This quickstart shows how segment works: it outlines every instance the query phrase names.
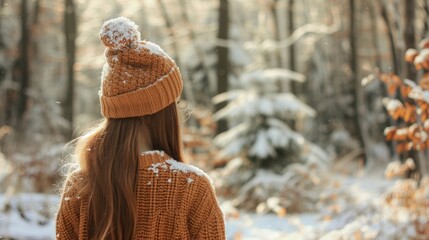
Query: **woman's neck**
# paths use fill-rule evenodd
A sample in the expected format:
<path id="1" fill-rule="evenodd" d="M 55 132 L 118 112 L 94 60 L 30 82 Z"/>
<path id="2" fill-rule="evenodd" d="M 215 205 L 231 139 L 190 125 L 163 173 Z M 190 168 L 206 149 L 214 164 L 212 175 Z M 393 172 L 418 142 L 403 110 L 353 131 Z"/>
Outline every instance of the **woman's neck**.
<path id="1" fill-rule="evenodd" d="M 149 143 L 148 142 L 145 138 L 146 137 L 140 136 L 138 140 L 139 142 L 139 149 L 140 153 L 147 151 L 153 150 Z"/>

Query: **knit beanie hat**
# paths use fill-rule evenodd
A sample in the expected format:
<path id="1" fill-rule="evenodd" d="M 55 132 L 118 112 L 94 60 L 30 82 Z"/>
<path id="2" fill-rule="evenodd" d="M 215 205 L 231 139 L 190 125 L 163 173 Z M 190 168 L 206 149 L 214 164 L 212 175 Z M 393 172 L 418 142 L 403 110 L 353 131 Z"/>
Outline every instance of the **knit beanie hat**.
<path id="1" fill-rule="evenodd" d="M 123 17 L 119 17 L 105 22 L 101 28 L 100 33 L 100 39 L 106 47 L 105 54 L 106 61 L 101 76 L 101 89 L 99 93 L 101 109 L 102 114 L 107 118 L 124 118 L 148 115 L 158 112 L 172 103 L 180 96 L 183 85 L 180 72 L 174 61 L 157 45 L 148 41 L 141 40 L 137 25 L 132 21 Z"/>

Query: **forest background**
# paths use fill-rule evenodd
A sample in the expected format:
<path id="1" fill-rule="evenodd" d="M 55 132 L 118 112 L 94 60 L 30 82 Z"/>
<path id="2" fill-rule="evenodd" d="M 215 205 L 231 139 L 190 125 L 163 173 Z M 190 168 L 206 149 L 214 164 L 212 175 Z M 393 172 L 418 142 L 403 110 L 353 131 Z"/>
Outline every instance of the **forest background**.
<path id="1" fill-rule="evenodd" d="M 143 38 L 157 43 L 175 60 L 183 75 L 184 87 L 180 108 L 185 116 L 184 141 L 188 162 L 205 170 L 213 177 L 227 222 L 228 239 L 263 239 L 270 233 L 270 239 L 429 239 L 429 164 L 428 160 L 429 134 L 429 40 L 429 2 L 424 0 L 131 0 L 0 0 L 0 237 L 15 239 L 47 239 L 53 238 L 57 188 L 62 176 L 61 167 L 73 149 L 69 142 L 101 118 L 98 95 L 104 48 L 98 37 L 100 26 L 108 19 L 123 16 L 133 19 L 138 25 Z"/>

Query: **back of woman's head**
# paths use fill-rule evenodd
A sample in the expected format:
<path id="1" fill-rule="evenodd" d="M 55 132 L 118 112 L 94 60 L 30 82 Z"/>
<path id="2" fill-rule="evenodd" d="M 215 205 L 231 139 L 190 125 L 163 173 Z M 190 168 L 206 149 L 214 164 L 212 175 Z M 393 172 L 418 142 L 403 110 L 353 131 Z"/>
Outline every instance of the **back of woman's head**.
<path id="1" fill-rule="evenodd" d="M 101 123 L 86 134 L 79 138 L 76 148 L 76 154 L 81 170 L 87 177 L 87 181 L 81 181 L 80 193 L 88 197 L 88 208 L 89 216 L 88 229 L 89 239 L 134 239 L 137 219 L 136 198 L 135 194 L 138 178 L 139 160 L 142 150 L 162 150 L 177 161 L 183 161 L 182 154 L 179 120 L 175 101 L 179 97 L 182 90 L 182 82 L 179 70 L 173 60 L 156 44 L 146 41 L 140 41 L 140 34 L 135 23 L 122 17 L 105 22 L 100 31 L 100 38 L 107 48 L 105 54 L 107 62 L 103 68 L 100 96 L 101 111 L 105 119 Z"/>

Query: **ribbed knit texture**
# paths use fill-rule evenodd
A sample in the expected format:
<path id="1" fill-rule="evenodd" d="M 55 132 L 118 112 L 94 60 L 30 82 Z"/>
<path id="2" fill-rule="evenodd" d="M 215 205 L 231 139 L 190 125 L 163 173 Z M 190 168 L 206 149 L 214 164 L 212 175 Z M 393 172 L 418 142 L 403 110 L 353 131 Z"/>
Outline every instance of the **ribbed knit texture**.
<path id="1" fill-rule="evenodd" d="M 155 113 L 159 111 L 174 102 L 176 98 L 181 94 L 182 86 L 179 69 L 175 67 L 170 70 L 170 71 L 166 77 L 150 86 L 133 91 L 118 95 L 108 96 L 100 95 L 101 110 L 103 115 L 109 118 L 119 118 L 134 117 L 148 115 Z"/>
<path id="2" fill-rule="evenodd" d="M 104 23 L 100 31 L 100 38 L 106 47 L 105 54 L 106 61 L 101 76 L 102 83 L 99 95 L 102 115 L 108 118 L 124 118 L 142 116 L 152 114 L 158 112 L 172 103 L 180 96 L 183 87 L 183 83 L 180 72 L 174 61 L 156 44 L 148 41 L 140 41 L 140 34 L 137 29 L 139 27 L 132 21 L 123 17 L 110 20 Z"/>
<path id="3" fill-rule="evenodd" d="M 136 197 L 138 213 L 136 239 L 179 239 L 183 240 L 188 239 L 225 239 L 225 226 L 223 214 L 219 207 L 211 181 L 207 175 L 197 168 L 177 162 L 162 152 L 154 151 L 143 154 L 140 159 Z M 61 201 L 61 206 L 57 218 L 57 239 L 87 239 L 88 205 L 87 196 L 76 196 L 77 191 L 70 182 L 83 181 L 87 177 L 81 172 L 72 177 L 73 181 L 66 183 L 68 190 L 64 192 Z"/>

